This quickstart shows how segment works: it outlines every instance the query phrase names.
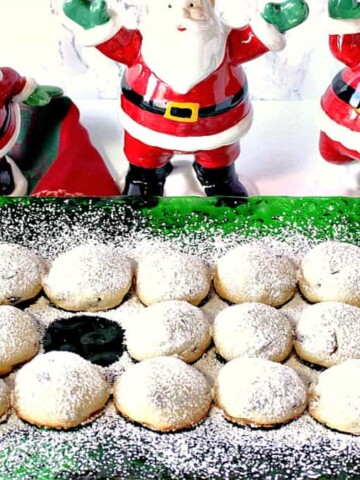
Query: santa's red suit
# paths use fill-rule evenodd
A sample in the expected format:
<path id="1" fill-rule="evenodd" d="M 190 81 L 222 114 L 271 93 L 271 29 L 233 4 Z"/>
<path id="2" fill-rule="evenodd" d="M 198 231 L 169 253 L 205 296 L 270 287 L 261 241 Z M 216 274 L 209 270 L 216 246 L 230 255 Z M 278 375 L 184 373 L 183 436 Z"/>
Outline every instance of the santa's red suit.
<path id="1" fill-rule="evenodd" d="M 239 139 L 250 129 L 252 118 L 252 110 L 249 98 L 246 78 L 241 64 L 257 57 L 271 50 L 281 50 L 285 43 L 283 37 L 276 29 L 261 18 L 256 26 L 247 26 L 237 29 L 229 29 L 223 58 L 219 66 L 205 79 L 193 87 L 186 94 L 179 94 L 155 75 L 146 64 L 142 55 L 142 37 L 140 32 L 122 27 L 114 33 L 114 22 L 82 32 L 82 43 L 88 46 L 93 45 L 110 58 L 127 66 L 122 82 L 121 109 L 121 118 L 125 133 L 124 151 L 128 161 L 132 164 L 146 168 L 157 168 L 166 164 L 174 153 L 194 153 L 197 162 L 207 168 L 219 168 L 232 164 L 239 154 Z"/>
<path id="2" fill-rule="evenodd" d="M 354 160 L 360 160 L 360 20 L 332 20 L 332 30 L 340 34 L 330 34 L 329 42 L 331 51 L 336 58 L 348 66 L 337 74 L 321 99 L 320 126 L 321 131 L 320 140 L 320 151 L 324 159 L 332 163 L 345 163 Z"/>
<path id="3" fill-rule="evenodd" d="M 21 76 L 13 69 L 3 66 L 0 70 L 0 159 L 8 153 L 14 145 L 19 134 L 20 128 L 20 116 L 19 103 L 27 99 L 36 88 L 36 83 L 33 79 L 29 79 Z"/>

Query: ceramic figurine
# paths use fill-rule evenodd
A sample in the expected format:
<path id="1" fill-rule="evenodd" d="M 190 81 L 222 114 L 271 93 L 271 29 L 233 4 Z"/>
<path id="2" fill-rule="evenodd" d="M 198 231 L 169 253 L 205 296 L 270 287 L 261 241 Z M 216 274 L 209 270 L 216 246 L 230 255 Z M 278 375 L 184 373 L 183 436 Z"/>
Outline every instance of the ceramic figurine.
<path id="1" fill-rule="evenodd" d="M 38 86 L 33 79 L 24 77 L 11 68 L 7 67 L 1 67 L 0 70 L 0 195 L 15 196 L 21 196 L 26 194 L 27 190 L 27 181 L 16 164 L 8 154 L 17 140 L 20 132 L 20 124 L 21 124 L 19 103 L 26 102 L 30 105 L 37 106 L 42 106 L 48 104 L 52 97 L 62 95 L 62 90 L 56 87 Z"/>
<path id="2" fill-rule="evenodd" d="M 356 160 L 360 160 L 360 5 L 357 0 L 329 0 L 330 34 L 330 50 L 336 58 L 347 66 L 338 73 L 323 96 L 321 102 L 320 125 L 321 130 L 320 141 L 320 151 L 324 159 L 329 162 L 343 164 Z"/>
<path id="3" fill-rule="evenodd" d="M 267 3 L 262 13 L 249 24 L 240 28 L 232 28 L 216 15 L 214 8 L 215 0 L 147 0 L 145 19 L 138 30 L 131 30 L 123 26 L 121 16 L 111 11 L 103 0 L 65 0 L 63 10 L 82 44 L 95 47 L 108 57 L 127 66 L 122 82 L 120 108 L 122 125 L 125 131 L 124 148 L 129 164 L 124 193 L 131 195 L 162 195 L 166 177 L 172 171 L 170 160 L 175 153 L 193 153 L 195 157 L 194 170 L 207 195 L 233 195 L 246 196 L 247 192 L 236 176 L 234 163 L 240 152 L 240 138 L 246 134 L 252 123 L 252 110 L 248 93 L 247 81 L 241 65 L 268 52 L 281 50 L 285 45 L 284 32 L 302 23 L 309 13 L 305 0 L 287 0 L 280 3 Z M 236 20 L 235 15 L 242 13 L 243 3 L 229 0 L 230 17 Z"/>

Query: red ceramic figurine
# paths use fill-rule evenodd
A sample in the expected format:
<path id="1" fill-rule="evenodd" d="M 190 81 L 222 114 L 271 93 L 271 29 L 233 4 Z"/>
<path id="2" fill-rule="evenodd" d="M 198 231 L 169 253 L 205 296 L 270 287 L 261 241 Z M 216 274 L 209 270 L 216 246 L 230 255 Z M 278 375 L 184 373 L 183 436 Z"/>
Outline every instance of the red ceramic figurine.
<path id="1" fill-rule="evenodd" d="M 268 3 L 260 16 L 243 28 L 232 28 L 219 19 L 214 10 L 214 0 L 147 0 L 144 22 L 139 30 L 130 30 L 121 25 L 121 18 L 108 8 L 103 0 L 65 0 L 63 9 L 84 45 L 95 46 L 108 57 L 127 66 L 122 82 L 120 107 L 122 123 L 125 131 L 124 149 L 129 165 L 124 193 L 131 195 L 163 195 L 164 181 L 171 170 L 170 160 L 175 153 L 193 153 L 195 157 L 194 170 L 207 195 L 233 195 L 246 196 L 247 192 L 236 176 L 234 163 L 240 152 L 240 139 L 250 128 L 252 120 L 252 110 L 249 98 L 246 78 L 241 65 L 271 50 L 281 50 L 285 44 L 283 33 L 303 22 L 308 14 L 308 8 L 304 0 L 287 0 L 280 3 Z M 234 0 L 230 1 L 231 8 L 242 9 Z"/>
<path id="2" fill-rule="evenodd" d="M 336 76 L 322 98 L 321 105 L 322 109 L 320 120 L 321 135 L 320 140 L 320 151 L 325 160 L 332 163 L 345 163 L 360 159 L 360 5 L 357 0 L 329 0 L 330 32 L 330 48 L 334 56 L 347 66 Z"/>
<path id="3" fill-rule="evenodd" d="M 33 79 L 24 77 L 20 75 L 14 70 L 8 67 L 2 67 L 0 70 L 0 195 L 15 196 L 21 196 L 26 194 L 27 190 L 27 181 L 13 160 L 7 155 L 14 145 L 20 133 L 20 111 L 19 104 L 26 101 L 29 105 L 38 106 L 42 106 L 48 104 L 53 96 L 57 96 L 62 94 L 61 88 L 53 87 L 38 86 Z"/>

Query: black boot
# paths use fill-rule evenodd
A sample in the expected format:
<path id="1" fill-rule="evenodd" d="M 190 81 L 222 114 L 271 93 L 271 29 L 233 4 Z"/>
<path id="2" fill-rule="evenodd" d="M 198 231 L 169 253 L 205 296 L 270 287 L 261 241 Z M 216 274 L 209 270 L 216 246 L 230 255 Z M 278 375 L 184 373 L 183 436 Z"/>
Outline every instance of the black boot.
<path id="1" fill-rule="evenodd" d="M 217 168 L 206 168 L 194 161 L 193 167 L 199 181 L 203 187 L 207 196 L 234 196 L 247 197 L 248 193 L 246 189 L 237 178 L 234 163 L 227 167 Z"/>
<path id="2" fill-rule="evenodd" d="M 14 190 L 15 186 L 12 169 L 10 164 L 7 161 L 5 157 L 4 157 L 0 159 L 0 195 L 10 195 Z"/>
<path id="3" fill-rule="evenodd" d="M 163 194 L 165 181 L 167 177 L 171 172 L 173 168 L 170 162 L 163 167 L 152 169 L 148 169 L 129 164 L 129 168 L 126 176 L 125 187 L 123 193 L 124 195 L 145 197 L 156 196 L 162 196 Z"/>

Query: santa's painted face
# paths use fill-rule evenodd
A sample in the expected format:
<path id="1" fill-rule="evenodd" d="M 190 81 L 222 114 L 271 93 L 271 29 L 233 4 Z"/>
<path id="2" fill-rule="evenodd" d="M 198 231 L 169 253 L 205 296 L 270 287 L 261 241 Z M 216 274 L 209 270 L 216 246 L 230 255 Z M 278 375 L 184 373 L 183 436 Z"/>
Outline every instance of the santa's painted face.
<path id="1" fill-rule="evenodd" d="M 148 16 L 152 18 L 157 18 L 162 20 L 162 25 L 164 29 L 169 31 L 174 29 L 180 32 L 201 30 L 204 28 L 209 28 L 212 24 L 212 8 L 209 3 L 209 0 L 152 0 L 147 7 Z"/>
<path id="2" fill-rule="evenodd" d="M 142 29 L 143 42 L 142 47 L 142 54 L 145 61 L 153 73 L 178 93 L 187 93 L 191 88 L 204 79 L 218 67 L 224 56 L 226 40 L 228 32 L 224 26 L 217 17 L 209 0 L 148 0 L 147 14 Z"/>

